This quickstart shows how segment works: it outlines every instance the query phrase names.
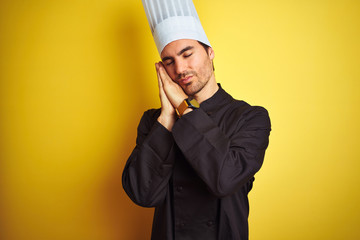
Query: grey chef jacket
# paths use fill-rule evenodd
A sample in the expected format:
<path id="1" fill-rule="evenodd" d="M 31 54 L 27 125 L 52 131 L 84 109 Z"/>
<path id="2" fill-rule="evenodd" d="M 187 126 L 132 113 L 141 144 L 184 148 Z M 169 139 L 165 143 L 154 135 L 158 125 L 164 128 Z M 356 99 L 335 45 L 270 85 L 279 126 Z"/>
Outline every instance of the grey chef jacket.
<path id="1" fill-rule="evenodd" d="M 254 179 L 254 175 L 262 165 L 271 127 L 268 113 L 264 108 L 250 105 L 243 101 L 235 100 L 219 86 L 219 90 L 211 97 L 200 104 L 200 108 L 190 112 L 176 121 L 171 133 L 156 120 L 160 114 L 160 109 L 152 109 L 145 112 L 138 127 L 136 146 L 129 158 L 124 169 L 122 179 L 124 189 L 133 202 L 143 207 L 155 207 L 151 240 L 158 240 L 243 240 L 248 239 L 248 221 L 249 207 L 247 194 L 251 190 Z"/>

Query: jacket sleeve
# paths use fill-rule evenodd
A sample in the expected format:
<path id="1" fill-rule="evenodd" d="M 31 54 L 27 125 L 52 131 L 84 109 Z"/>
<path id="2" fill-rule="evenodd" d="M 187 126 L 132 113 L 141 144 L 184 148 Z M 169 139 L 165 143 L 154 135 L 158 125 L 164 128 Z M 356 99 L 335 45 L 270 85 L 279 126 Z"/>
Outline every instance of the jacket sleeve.
<path id="1" fill-rule="evenodd" d="M 132 201 L 141 206 L 148 207 L 153 207 L 159 205 L 165 198 L 168 184 L 172 171 L 174 163 L 174 158 L 170 156 L 174 145 L 174 140 L 172 134 L 158 122 L 153 110 L 145 112 L 138 127 L 138 131 L 136 145 L 127 162 L 123 171 L 122 180 L 123 188 Z"/>
<path id="2" fill-rule="evenodd" d="M 268 145 L 268 139 L 270 131 L 270 120 L 266 109 L 259 107 L 251 107 L 251 110 L 246 113 L 223 120 L 234 129 L 227 134 L 201 109 L 197 109 L 185 115 L 175 123 L 172 131 L 175 141 L 183 153 L 190 164 L 205 183 L 214 195 L 221 198 L 229 195 L 249 181 L 260 168 L 263 162 L 265 151 Z"/>

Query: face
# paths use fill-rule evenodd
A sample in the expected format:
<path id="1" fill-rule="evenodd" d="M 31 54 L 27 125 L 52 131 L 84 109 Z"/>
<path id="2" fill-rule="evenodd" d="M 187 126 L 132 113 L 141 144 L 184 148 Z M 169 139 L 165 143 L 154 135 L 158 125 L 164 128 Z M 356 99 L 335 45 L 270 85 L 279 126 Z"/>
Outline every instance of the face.
<path id="1" fill-rule="evenodd" d="M 170 43 L 164 48 L 161 54 L 162 61 L 165 67 L 167 72 L 173 81 L 180 85 L 186 94 L 190 96 L 197 94 L 206 87 L 209 81 L 215 81 L 212 64 L 212 61 L 214 57 L 214 51 L 210 46 L 206 51 L 204 48 L 197 40 L 181 39 L 182 40 L 177 40 Z"/>

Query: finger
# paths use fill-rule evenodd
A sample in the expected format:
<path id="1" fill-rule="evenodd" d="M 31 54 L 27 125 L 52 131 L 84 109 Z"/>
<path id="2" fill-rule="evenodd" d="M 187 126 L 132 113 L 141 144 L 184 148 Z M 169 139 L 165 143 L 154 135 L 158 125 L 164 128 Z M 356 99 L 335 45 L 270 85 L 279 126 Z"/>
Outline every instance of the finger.
<path id="1" fill-rule="evenodd" d="M 158 81 L 159 91 L 160 98 L 162 102 L 162 104 L 166 104 L 165 103 L 164 101 L 168 101 L 164 88 L 162 80 L 159 72 L 157 72 Z"/>
<path id="2" fill-rule="evenodd" d="M 160 74 L 162 82 L 165 83 L 173 82 L 172 81 L 172 80 L 168 74 L 162 62 L 159 62 L 158 65 L 158 70 Z"/>
<path id="3" fill-rule="evenodd" d="M 159 64 L 157 63 L 155 63 L 155 65 L 157 73 L 158 84 L 159 88 L 163 88 L 163 85 L 159 71 Z"/>

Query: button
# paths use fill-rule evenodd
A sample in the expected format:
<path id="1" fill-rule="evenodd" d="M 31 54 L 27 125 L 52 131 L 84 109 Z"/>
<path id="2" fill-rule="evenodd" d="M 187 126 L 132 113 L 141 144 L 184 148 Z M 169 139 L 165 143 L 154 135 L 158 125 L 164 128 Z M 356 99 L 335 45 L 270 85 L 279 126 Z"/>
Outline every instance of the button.
<path id="1" fill-rule="evenodd" d="M 214 225 L 214 222 L 210 220 L 210 221 L 207 222 L 207 226 L 211 227 L 212 226 Z"/>
<path id="2" fill-rule="evenodd" d="M 179 222 L 175 225 L 179 228 L 184 228 L 185 227 L 185 223 L 183 222 Z"/>
<path id="3" fill-rule="evenodd" d="M 179 186 L 177 186 L 176 189 L 176 191 L 181 192 L 183 189 L 183 187 Z"/>

